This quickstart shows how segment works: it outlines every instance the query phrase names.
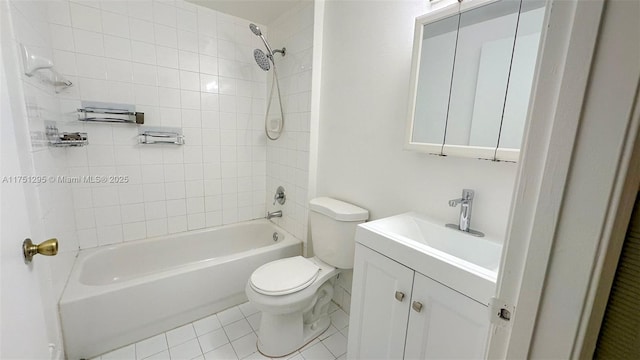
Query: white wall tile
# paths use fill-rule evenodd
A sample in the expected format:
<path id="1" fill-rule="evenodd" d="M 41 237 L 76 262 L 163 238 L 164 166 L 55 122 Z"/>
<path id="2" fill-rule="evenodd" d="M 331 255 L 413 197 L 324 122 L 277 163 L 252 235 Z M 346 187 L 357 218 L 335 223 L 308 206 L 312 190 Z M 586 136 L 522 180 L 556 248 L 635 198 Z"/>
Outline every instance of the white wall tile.
<path id="1" fill-rule="evenodd" d="M 113 59 L 105 59 L 106 65 L 106 76 L 107 80 L 112 81 L 127 82 L 131 82 L 133 77 L 132 66 L 131 62 L 121 60 Z"/>
<path id="2" fill-rule="evenodd" d="M 82 30 L 78 29 L 74 29 L 73 32 L 76 51 L 80 53 L 99 56 L 104 56 L 104 48 L 103 35 L 100 33 Z M 68 50 L 70 48 L 66 47 L 62 49 Z"/>
<path id="3" fill-rule="evenodd" d="M 123 241 L 122 225 L 114 225 L 110 226 L 99 227 L 95 230 L 97 231 L 98 244 L 99 246 L 114 244 L 119 243 Z"/>
<path id="4" fill-rule="evenodd" d="M 165 200 L 165 188 L 164 183 L 150 183 L 143 186 L 144 195 L 144 199 L 145 203 L 158 201 Z"/>
<path id="5" fill-rule="evenodd" d="M 199 58 L 197 53 L 181 50 L 178 52 L 179 58 L 179 68 L 182 70 L 192 71 L 196 72 L 199 71 L 200 64 L 199 63 Z"/>
<path id="6" fill-rule="evenodd" d="M 178 29 L 189 31 L 195 33 L 198 31 L 198 24 L 197 15 L 195 12 L 183 9 L 177 9 L 177 25 Z"/>
<path id="7" fill-rule="evenodd" d="M 76 51 L 75 42 L 72 28 L 70 27 L 53 24 L 50 24 L 51 39 L 53 48 L 56 49 L 71 51 Z"/>
<path id="8" fill-rule="evenodd" d="M 157 86 L 157 76 L 156 67 L 152 65 L 137 63 L 133 63 L 133 83 L 138 84 Z"/>
<path id="9" fill-rule="evenodd" d="M 100 7 L 103 11 L 115 13 L 121 15 L 128 15 L 129 13 L 126 0 L 100 0 Z"/>
<path id="10" fill-rule="evenodd" d="M 151 0 L 129 0 L 127 3 L 129 16 L 140 19 L 151 21 L 153 20 L 153 4 Z"/>
<path id="11" fill-rule="evenodd" d="M 170 233 L 174 233 L 183 232 L 188 230 L 187 225 L 187 218 L 184 214 L 179 216 L 173 216 L 168 218 L 168 232 Z"/>
<path id="12" fill-rule="evenodd" d="M 53 60 L 56 67 L 58 71 L 62 74 L 67 75 L 76 76 L 77 74 L 76 54 L 72 52 L 59 50 L 54 50 L 53 55 L 54 55 Z"/>
<path id="13" fill-rule="evenodd" d="M 105 56 L 111 58 L 123 60 L 131 60 L 132 58 L 131 42 L 129 39 L 108 35 L 104 35 L 104 46 Z"/>
<path id="14" fill-rule="evenodd" d="M 195 53 L 197 53 L 199 49 L 199 46 L 197 34 L 192 32 L 182 30 L 178 30 L 177 36 L 178 38 L 178 49 Z"/>
<path id="15" fill-rule="evenodd" d="M 182 90 L 199 91 L 200 89 L 200 80 L 199 73 L 195 72 L 185 71 L 180 71 L 180 87 Z"/>
<path id="16" fill-rule="evenodd" d="M 117 186 L 103 186 L 92 188 L 92 194 L 93 206 L 98 207 L 116 205 L 120 204 L 119 203 Z"/>
<path id="17" fill-rule="evenodd" d="M 187 215 L 188 226 L 188 230 L 194 230 L 204 228 L 206 225 L 205 214 L 203 213 L 199 213 L 197 214 L 193 214 Z"/>
<path id="18" fill-rule="evenodd" d="M 143 220 L 140 222 L 127 223 L 122 225 L 123 235 L 123 241 L 129 241 L 143 239 L 147 237 L 146 224 Z"/>
<path id="19" fill-rule="evenodd" d="M 158 88 L 154 86 L 136 84 L 134 87 L 135 91 L 135 100 L 136 104 L 158 106 L 159 101 L 158 94 Z"/>
<path id="20" fill-rule="evenodd" d="M 198 13 L 198 32 L 202 35 L 216 38 L 217 34 L 216 28 L 217 22 L 215 13 L 200 11 Z"/>
<path id="21" fill-rule="evenodd" d="M 121 212 L 122 220 L 123 224 L 126 224 L 136 222 L 145 221 L 145 208 L 143 203 L 137 203 L 139 204 L 121 205 Z M 125 238 L 126 240 L 126 233 Z"/>
<path id="22" fill-rule="evenodd" d="M 153 5 L 154 21 L 159 24 L 167 25 L 176 28 L 176 8 L 172 6 L 166 5 L 160 2 L 156 1 Z"/>
<path id="23" fill-rule="evenodd" d="M 157 60 L 158 58 L 157 64 L 160 66 L 167 67 L 175 69 L 179 69 L 179 58 L 177 49 L 169 47 L 158 46 L 156 49 L 157 55 Z"/>
<path id="24" fill-rule="evenodd" d="M 124 38 L 128 38 L 130 35 L 129 21 L 127 17 L 120 14 L 108 12 L 102 12 L 102 25 L 104 34 L 107 34 Z"/>
<path id="25" fill-rule="evenodd" d="M 94 209 L 95 217 L 95 222 L 98 229 L 102 227 L 116 225 L 121 224 L 122 222 L 119 206 L 107 206 L 105 207 L 97 207 Z"/>
<path id="26" fill-rule="evenodd" d="M 159 236 L 167 234 L 167 220 L 168 219 L 165 218 L 161 219 L 146 221 L 147 235 L 147 237 L 152 237 Z"/>
<path id="27" fill-rule="evenodd" d="M 71 22 L 70 11 L 69 3 L 65 1 L 49 1 L 46 3 L 47 7 L 48 19 L 50 23 L 68 26 L 71 26 Z"/>
<path id="28" fill-rule="evenodd" d="M 200 109 L 201 104 L 200 103 L 200 93 L 197 91 L 188 91 L 184 90 L 180 92 L 181 98 L 181 104 L 183 108 L 190 109 Z"/>
<path id="29" fill-rule="evenodd" d="M 153 65 L 157 64 L 156 63 L 156 53 L 157 49 L 155 45 L 139 41 L 131 41 L 131 59 L 136 62 Z M 159 53 L 158 56 L 159 59 Z"/>
<path id="30" fill-rule="evenodd" d="M 75 28 L 97 32 L 102 32 L 102 24 L 101 15 L 99 9 L 74 3 L 70 3 L 70 10 L 72 25 Z"/>
<path id="31" fill-rule="evenodd" d="M 76 54 L 77 74 L 78 76 L 91 78 L 98 79 L 106 79 L 106 62 L 104 57 L 80 54 Z"/>
<path id="32" fill-rule="evenodd" d="M 155 201 L 153 202 L 145 202 L 145 216 L 147 220 L 165 219 L 165 222 L 167 217 L 166 202 L 164 201 Z"/>
<path id="33" fill-rule="evenodd" d="M 137 19 L 133 18 L 129 18 L 129 22 L 130 34 L 132 40 L 134 40 L 153 44 L 155 41 L 155 32 L 154 27 L 152 22 Z"/>
<path id="34" fill-rule="evenodd" d="M 187 198 L 198 197 L 202 197 L 205 195 L 204 188 L 204 181 L 202 180 L 190 180 L 185 182 L 186 188 L 186 196 Z"/>
<path id="35" fill-rule="evenodd" d="M 185 189 L 185 185 L 184 181 L 177 181 L 173 182 L 165 182 L 165 197 L 167 200 L 182 199 L 186 197 Z"/>
<path id="36" fill-rule="evenodd" d="M 157 67 L 158 86 L 162 87 L 175 88 L 180 88 L 180 74 L 178 70 L 170 68 L 164 67 Z"/>
<path id="37" fill-rule="evenodd" d="M 201 31 L 198 41 L 199 53 L 208 56 L 213 57 L 217 56 L 217 40 L 215 37 L 203 36 Z"/>
<path id="38" fill-rule="evenodd" d="M 200 72 L 203 73 L 213 75 L 218 75 L 219 71 L 218 70 L 218 59 L 212 56 L 202 55 L 200 55 L 199 60 Z"/>
<path id="39" fill-rule="evenodd" d="M 158 88 L 158 100 L 163 106 L 168 107 L 179 108 L 181 107 L 180 92 L 178 89 L 164 88 Z"/>
<path id="40" fill-rule="evenodd" d="M 158 45 L 171 48 L 177 48 L 178 44 L 177 35 L 177 31 L 175 28 L 162 25 L 156 24 L 154 25 L 155 35 L 155 43 Z"/>

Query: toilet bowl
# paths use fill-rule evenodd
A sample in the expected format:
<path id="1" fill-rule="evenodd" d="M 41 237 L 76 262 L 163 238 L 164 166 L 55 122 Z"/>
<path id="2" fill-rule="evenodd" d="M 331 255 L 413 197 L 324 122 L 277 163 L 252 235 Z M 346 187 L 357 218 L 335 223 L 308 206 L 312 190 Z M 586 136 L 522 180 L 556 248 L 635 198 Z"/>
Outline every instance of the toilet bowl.
<path id="1" fill-rule="evenodd" d="M 246 293 L 249 300 L 262 314 L 259 333 L 258 350 L 265 356 L 284 356 L 290 354 L 314 339 L 327 329 L 330 325 L 328 313 L 328 307 L 333 295 L 333 281 L 340 271 L 316 258 L 308 259 L 298 256 L 291 258 L 286 258 L 269 263 L 256 270 L 246 285 Z M 289 275 L 296 274 L 297 282 L 290 281 L 281 287 L 275 286 L 277 278 L 285 278 L 287 269 Z M 273 281 L 269 282 L 257 275 L 270 272 L 279 273 L 280 277 L 274 276 Z M 269 266 L 274 264 L 279 265 L 279 270 Z M 304 261 L 309 264 L 304 267 Z M 270 291 L 264 291 L 268 286 Z M 296 291 L 291 291 L 294 286 Z"/>
<path id="2" fill-rule="evenodd" d="M 266 264 L 255 270 L 247 283 L 245 290 L 249 301 L 262 312 L 257 345 L 258 349 L 263 355 L 271 357 L 281 357 L 295 352 L 324 332 L 331 325 L 328 310 L 333 295 L 335 279 L 342 269 L 352 269 L 355 244 L 354 238 L 356 225 L 363 222 L 368 218 L 368 211 L 353 205 L 332 198 L 317 198 L 310 201 L 310 221 L 313 246 L 316 257 L 306 258 L 299 256 L 277 260 Z"/>

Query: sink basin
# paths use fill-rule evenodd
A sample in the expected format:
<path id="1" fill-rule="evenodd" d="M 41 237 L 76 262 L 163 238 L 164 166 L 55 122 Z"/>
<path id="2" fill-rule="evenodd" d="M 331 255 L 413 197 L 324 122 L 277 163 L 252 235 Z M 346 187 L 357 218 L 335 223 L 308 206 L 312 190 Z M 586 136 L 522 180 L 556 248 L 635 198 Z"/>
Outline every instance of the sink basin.
<path id="1" fill-rule="evenodd" d="M 413 269 L 486 305 L 494 294 L 502 247 L 496 239 L 485 237 L 476 237 L 457 230 L 446 227 L 421 214 L 410 212 L 361 224 L 356 233 L 356 241 Z"/>

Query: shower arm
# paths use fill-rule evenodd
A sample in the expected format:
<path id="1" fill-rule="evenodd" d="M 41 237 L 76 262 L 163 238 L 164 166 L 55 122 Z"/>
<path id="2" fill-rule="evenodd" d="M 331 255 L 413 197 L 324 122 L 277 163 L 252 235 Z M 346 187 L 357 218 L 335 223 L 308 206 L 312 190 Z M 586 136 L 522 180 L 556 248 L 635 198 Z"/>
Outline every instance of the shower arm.
<path id="1" fill-rule="evenodd" d="M 273 50 L 268 43 L 263 35 L 259 35 L 259 36 L 266 48 L 270 57 L 271 57 L 276 53 L 281 53 L 283 57 L 284 56 L 286 55 L 286 48 L 278 49 Z"/>

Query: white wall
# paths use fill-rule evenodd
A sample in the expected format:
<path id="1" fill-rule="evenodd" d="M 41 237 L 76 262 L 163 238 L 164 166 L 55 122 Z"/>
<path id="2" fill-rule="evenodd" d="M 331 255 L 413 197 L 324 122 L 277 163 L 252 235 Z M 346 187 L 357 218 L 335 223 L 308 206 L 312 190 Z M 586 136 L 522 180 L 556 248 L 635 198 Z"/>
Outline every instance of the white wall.
<path id="1" fill-rule="evenodd" d="M 286 56 L 275 55 L 277 69 L 282 95 L 285 118 L 285 128 L 279 140 L 267 142 L 267 174 L 266 203 L 269 211 L 283 209 L 283 217 L 272 219 L 305 243 L 305 252 L 308 227 L 308 204 L 310 119 L 311 81 L 314 13 L 313 2 L 304 1 L 291 9 L 270 24 L 267 38 L 273 48 L 286 47 Z M 275 192 L 279 184 L 285 188 L 287 199 L 284 205 L 272 205 Z M 275 92 L 273 98 L 269 117 L 278 116 L 280 111 Z M 271 86 L 272 69 L 268 75 L 268 92 Z"/>
<path id="2" fill-rule="evenodd" d="M 61 110 L 65 121 L 60 127 L 69 131 L 87 131 L 90 145 L 83 148 L 67 149 L 68 163 L 71 175 L 127 175 L 131 180 L 126 184 L 74 185 L 72 196 L 81 249 L 242 221 L 264 216 L 265 204 L 266 144 L 261 129 L 266 89 L 266 74 L 258 70 L 253 61 L 252 49 L 261 44 L 249 29 L 249 21 L 181 1 L 60 1 L 48 2 L 49 29 L 53 44 L 53 58 L 57 68 L 73 82 L 74 86 L 60 93 Z M 123 124 L 85 124 L 77 122 L 75 111 L 81 100 L 134 104 L 145 114 L 145 125 L 183 128 L 186 146 L 136 145 L 137 127 Z"/>
<path id="3" fill-rule="evenodd" d="M 426 214 L 443 223 L 457 223 L 459 208 L 449 208 L 446 201 L 460 196 L 463 188 L 475 189 L 476 193 L 473 212 L 472 227 L 501 242 L 504 236 L 517 164 L 425 155 L 403 150 L 405 116 L 407 112 L 414 18 L 425 11 L 424 1 L 330 1 L 325 7 L 320 120 L 317 191 L 319 195 L 332 196 L 366 208 L 374 219 L 409 211 L 416 211 Z"/>

